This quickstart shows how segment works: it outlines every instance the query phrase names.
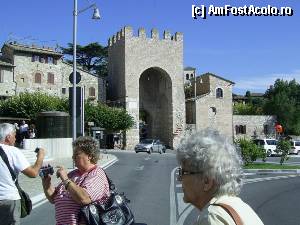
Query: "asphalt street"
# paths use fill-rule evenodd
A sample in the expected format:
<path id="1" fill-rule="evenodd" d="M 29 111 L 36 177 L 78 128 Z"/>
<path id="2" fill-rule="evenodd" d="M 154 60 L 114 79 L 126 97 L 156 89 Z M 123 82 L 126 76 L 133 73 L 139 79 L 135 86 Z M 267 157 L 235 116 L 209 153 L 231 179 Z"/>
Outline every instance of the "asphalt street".
<path id="1" fill-rule="evenodd" d="M 124 192 L 131 201 L 130 205 L 135 215 L 137 225 L 191 225 L 197 216 L 198 211 L 190 205 L 183 203 L 182 198 L 183 195 L 180 183 L 175 180 L 177 163 L 174 153 L 161 154 L 133 153 L 115 151 L 109 151 L 118 157 L 118 162 L 106 169 L 108 175 L 113 181 L 120 192 Z M 300 220 L 300 216 L 298 212 L 298 202 L 300 202 L 300 177 L 296 174 L 291 175 L 285 174 L 259 175 L 251 174 L 247 174 L 244 187 L 241 194 L 242 199 L 251 205 L 266 225 L 296 225 Z M 44 225 L 55 224 L 54 213 L 54 207 L 47 202 L 39 207 L 35 208 L 30 216 L 22 220 L 22 225 Z"/>

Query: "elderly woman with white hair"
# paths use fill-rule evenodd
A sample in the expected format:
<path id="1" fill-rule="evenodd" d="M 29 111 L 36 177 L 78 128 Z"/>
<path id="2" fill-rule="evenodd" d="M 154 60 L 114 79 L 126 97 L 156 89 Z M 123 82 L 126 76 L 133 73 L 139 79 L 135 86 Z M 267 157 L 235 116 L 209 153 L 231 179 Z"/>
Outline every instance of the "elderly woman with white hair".
<path id="1" fill-rule="evenodd" d="M 241 200 L 238 195 L 242 186 L 242 169 L 241 167 L 242 161 L 234 146 L 226 139 L 213 130 L 205 130 L 192 133 L 182 138 L 177 150 L 177 158 L 180 165 L 178 173 L 178 180 L 182 182 L 182 186 L 184 194 L 183 200 L 187 203 L 190 203 L 200 210 L 201 212 L 195 225 L 237 225 L 241 224 L 246 225 L 264 225 L 261 220 L 251 207 Z"/>

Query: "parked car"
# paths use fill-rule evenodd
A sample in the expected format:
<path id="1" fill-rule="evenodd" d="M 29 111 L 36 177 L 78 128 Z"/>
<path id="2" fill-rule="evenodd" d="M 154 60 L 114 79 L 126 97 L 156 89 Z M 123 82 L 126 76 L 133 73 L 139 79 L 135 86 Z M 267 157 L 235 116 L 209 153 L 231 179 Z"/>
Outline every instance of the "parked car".
<path id="1" fill-rule="evenodd" d="M 277 142 L 277 140 L 275 139 L 256 139 L 254 140 L 253 140 L 255 144 L 264 148 L 266 152 L 267 156 L 278 155 L 278 153 L 274 150 L 276 150 Z"/>
<path id="2" fill-rule="evenodd" d="M 290 141 L 291 145 L 291 150 L 290 148 L 289 154 L 298 154 L 296 155 L 300 154 L 300 141 L 299 141 L 294 140 Z"/>
<path id="3" fill-rule="evenodd" d="M 142 139 L 139 144 L 136 145 L 135 148 L 134 147 L 136 153 L 141 152 L 146 152 L 150 154 L 154 152 L 157 152 L 161 154 L 161 153 L 165 153 L 166 149 L 165 145 L 159 140 L 157 139 Z"/>

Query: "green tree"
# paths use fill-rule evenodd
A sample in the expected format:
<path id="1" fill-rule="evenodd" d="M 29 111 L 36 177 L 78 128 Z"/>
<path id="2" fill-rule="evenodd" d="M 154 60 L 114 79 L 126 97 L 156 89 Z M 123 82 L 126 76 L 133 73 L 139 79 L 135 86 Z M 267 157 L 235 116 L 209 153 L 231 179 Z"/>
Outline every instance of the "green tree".
<path id="1" fill-rule="evenodd" d="M 76 45 L 76 58 L 78 65 L 82 66 L 82 67 L 90 72 L 102 77 L 107 76 L 108 71 L 107 67 L 108 61 L 108 48 L 101 45 L 97 42 L 95 42 L 84 46 L 78 45 Z M 67 48 L 61 47 L 63 54 L 71 56 L 72 54 L 73 56 L 73 44 L 69 43 Z M 67 61 L 72 64 L 74 60 L 68 59 Z"/>
<path id="2" fill-rule="evenodd" d="M 290 81 L 286 81 L 278 79 L 275 82 L 274 86 L 270 87 L 266 92 L 265 95 L 267 99 L 264 108 L 264 112 L 267 114 L 271 114 L 276 115 L 279 123 L 283 125 L 285 135 L 286 134 L 291 134 L 300 135 L 300 116 L 299 112 L 300 108 L 300 85 L 294 80 Z"/>
<path id="3" fill-rule="evenodd" d="M 263 110 L 262 107 L 258 107 L 253 105 L 254 104 L 250 104 L 236 103 L 233 107 L 233 114 L 236 115 L 261 115 L 263 114 Z"/>
<path id="4" fill-rule="evenodd" d="M 245 101 L 249 104 L 252 104 L 252 99 L 251 92 L 248 90 L 247 89 L 245 96 L 246 98 L 247 96 L 247 101 Z"/>
<path id="5" fill-rule="evenodd" d="M 280 140 L 277 144 L 277 147 L 276 152 L 281 154 L 280 164 L 282 165 L 283 163 L 289 159 L 288 154 L 291 148 L 291 144 L 290 141 L 286 140 L 282 140 L 284 139 Z"/>
<path id="6" fill-rule="evenodd" d="M 95 126 L 98 126 L 110 131 L 117 131 L 121 130 L 122 131 L 126 130 L 130 128 L 134 125 L 134 121 L 132 117 L 127 113 L 125 109 L 115 108 L 109 107 L 105 105 L 101 104 L 93 104 L 90 102 L 86 102 L 85 105 L 85 119 L 86 121 L 90 121 L 95 123 Z"/>
<path id="7" fill-rule="evenodd" d="M 257 146 L 253 141 L 242 138 L 236 141 L 236 143 L 239 147 L 241 151 L 241 155 L 245 165 L 252 163 L 258 159 L 256 158 L 262 158 L 264 162 L 267 156 L 265 150 L 261 147 Z"/>
<path id="8" fill-rule="evenodd" d="M 32 119 L 36 119 L 37 113 L 45 111 L 68 111 L 68 100 L 38 92 L 32 93 L 25 92 L 13 97 L 6 100 L 2 100 L 0 106 L 0 116 L 16 117 L 20 117 Z"/>

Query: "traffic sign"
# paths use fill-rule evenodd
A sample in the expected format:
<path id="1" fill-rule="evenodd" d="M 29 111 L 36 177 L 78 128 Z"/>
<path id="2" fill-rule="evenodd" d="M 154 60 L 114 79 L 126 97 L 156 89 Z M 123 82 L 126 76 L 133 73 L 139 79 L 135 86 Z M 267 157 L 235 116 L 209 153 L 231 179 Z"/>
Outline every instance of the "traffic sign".
<path id="1" fill-rule="evenodd" d="M 76 84 L 78 84 L 81 80 L 81 74 L 78 72 L 76 72 Z M 72 72 L 69 77 L 69 80 L 72 85 L 73 83 L 73 72 Z"/>

